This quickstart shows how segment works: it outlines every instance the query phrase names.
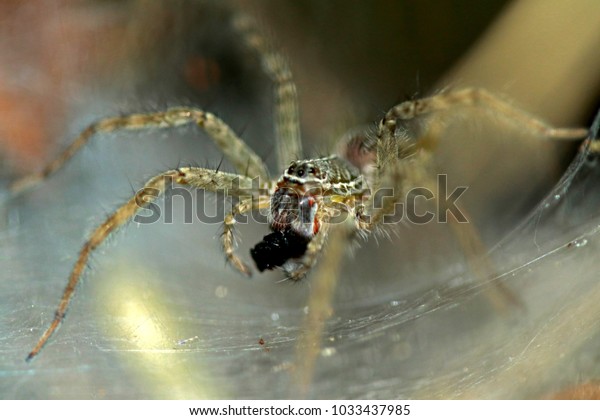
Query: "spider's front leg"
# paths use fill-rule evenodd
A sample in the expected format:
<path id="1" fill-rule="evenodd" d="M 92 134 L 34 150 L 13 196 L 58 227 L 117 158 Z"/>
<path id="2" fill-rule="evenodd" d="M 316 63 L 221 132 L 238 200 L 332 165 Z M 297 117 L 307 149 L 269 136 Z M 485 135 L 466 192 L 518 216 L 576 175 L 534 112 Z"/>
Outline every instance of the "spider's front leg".
<path id="1" fill-rule="evenodd" d="M 391 108 L 380 123 L 378 131 L 378 138 L 393 138 L 397 120 L 411 120 L 424 115 L 448 111 L 456 107 L 478 107 L 489 112 L 495 116 L 499 116 L 511 123 L 527 131 L 543 137 L 559 140 L 583 140 L 589 134 L 589 130 L 584 128 L 554 128 L 543 121 L 512 105 L 483 88 L 465 88 L 458 90 L 445 92 L 421 99 L 406 101 Z"/>
<path id="2" fill-rule="evenodd" d="M 190 167 L 184 167 L 162 173 L 152 178 L 129 200 L 108 217 L 103 223 L 94 230 L 81 249 L 59 303 L 53 320 L 26 359 L 28 361 L 34 358 L 57 330 L 65 316 L 76 288 L 83 274 L 92 253 L 113 233 L 128 222 L 141 210 L 146 208 L 165 192 L 174 183 L 191 186 L 213 192 L 223 191 L 229 196 L 238 196 L 259 195 L 260 191 L 255 189 L 251 178 L 243 176 L 215 171 L 210 169 Z"/>
<path id="3" fill-rule="evenodd" d="M 330 224 L 321 219 L 319 221 L 321 226 L 318 234 L 309 241 L 303 256 L 298 261 L 288 262 L 282 268 L 290 280 L 294 281 L 298 281 L 304 278 L 317 262 L 327 238 Z"/>
<path id="4" fill-rule="evenodd" d="M 268 173 L 262 160 L 228 125 L 213 114 L 196 108 L 179 107 L 160 112 L 141 114 L 133 114 L 117 117 L 106 118 L 89 125 L 64 151 L 37 173 L 30 174 L 16 180 L 9 185 L 10 192 L 14 195 L 20 194 L 38 185 L 61 169 L 86 145 L 99 134 L 116 132 L 121 130 L 138 131 L 160 128 L 171 128 L 188 124 L 195 124 L 204 129 L 224 155 L 234 166 L 239 173 L 244 173 L 251 177 L 259 177 L 263 180 L 268 179 Z"/>
<path id="5" fill-rule="evenodd" d="M 247 276 L 251 276 L 251 269 L 235 254 L 235 245 L 234 226 L 236 222 L 235 216 L 243 214 L 254 210 L 263 209 L 269 207 L 270 203 L 268 196 L 259 196 L 256 200 L 252 198 L 243 200 L 234 206 L 233 210 L 225 216 L 223 227 L 223 232 L 221 237 L 222 247 L 228 262 L 241 273 Z"/>

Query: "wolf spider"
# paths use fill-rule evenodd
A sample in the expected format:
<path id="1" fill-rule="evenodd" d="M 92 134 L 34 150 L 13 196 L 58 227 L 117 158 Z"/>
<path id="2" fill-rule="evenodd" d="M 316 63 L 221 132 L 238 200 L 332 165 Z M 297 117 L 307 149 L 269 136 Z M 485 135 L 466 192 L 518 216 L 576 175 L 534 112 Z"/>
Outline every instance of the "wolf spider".
<path id="1" fill-rule="evenodd" d="M 299 383 L 306 385 L 310 381 L 324 322 L 331 312 L 329 307 L 340 263 L 348 243 L 357 233 L 367 235 L 383 226 L 384 219 L 414 186 L 432 186 L 429 168 L 436 135 L 435 125 L 431 124 L 424 135 L 414 137 L 405 127 L 406 121 L 457 107 L 483 107 L 526 130 L 543 137 L 561 139 L 578 139 L 586 136 L 588 130 L 553 128 L 482 89 L 465 89 L 443 92 L 427 98 L 407 101 L 390 108 L 376 127 L 374 134 L 355 132 L 347 137 L 339 156 L 299 159 L 302 155 L 296 88 L 287 61 L 257 29 L 253 21 L 247 16 L 234 16 L 232 25 L 249 49 L 257 53 L 264 71 L 274 84 L 276 151 L 281 177 L 271 180 L 264 161 L 223 121 L 205 110 L 186 107 L 174 108 L 161 112 L 138 114 L 103 119 L 86 128 L 64 152 L 37 173 L 18 179 L 9 186 L 12 194 L 20 194 L 44 181 L 60 169 L 98 133 L 175 127 L 186 124 L 195 124 L 204 129 L 238 173 L 227 173 L 199 167 L 181 167 L 161 173 L 148 180 L 140 190 L 93 231 L 81 249 L 51 323 L 27 357 L 28 362 L 40 352 L 62 322 L 91 255 L 108 237 L 154 201 L 173 183 L 213 192 L 221 191 L 240 200 L 224 218 L 221 244 L 227 261 L 241 274 L 250 275 L 252 269 L 236 254 L 234 232 L 237 215 L 268 208 L 271 232 L 250 252 L 259 270 L 281 268 L 290 280 L 299 280 L 309 272 L 323 252 L 323 260 L 315 276 L 303 338 L 298 346 L 304 366 L 297 368 Z M 484 253 L 485 249 L 472 225 L 450 220 L 458 241 L 468 256 L 475 257 Z M 471 268 L 477 276 L 488 276 L 491 270 L 485 261 L 473 259 Z M 391 188 L 392 194 L 385 197 L 379 206 L 375 205 L 375 192 L 384 187 Z M 339 213 L 349 216 L 342 223 L 333 223 Z"/>

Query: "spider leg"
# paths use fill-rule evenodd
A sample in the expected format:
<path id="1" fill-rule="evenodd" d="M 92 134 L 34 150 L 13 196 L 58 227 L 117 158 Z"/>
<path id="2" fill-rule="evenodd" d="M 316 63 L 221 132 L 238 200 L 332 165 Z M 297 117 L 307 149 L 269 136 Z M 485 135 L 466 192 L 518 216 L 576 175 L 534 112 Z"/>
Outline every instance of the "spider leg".
<path id="1" fill-rule="evenodd" d="M 469 269 L 476 279 L 482 283 L 494 278 L 497 273 L 493 263 L 487 253 L 487 248 L 481 239 L 476 227 L 473 222 L 463 223 L 459 223 L 452 215 L 449 219 L 449 223 L 455 237 L 465 255 L 467 264 Z M 486 288 L 484 292 L 491 303 L 499 312 L 505 313 L 510 308 L 519 307 L 523 309 L 524 305 L 520 298 L 508 288 L 505 284 L 500 281 L 494 281 L 494 288 Z M 470 219 L 464 208 L 461 211 L 468 221 Z"/>
<path id="2" fill-rule="evenodd" d="M 37 185 L 65 166 L 70 159 L 98 133 L 109 133 L 121 130 L 129 130 L 136 131 L 154 128 L 168 128 L 193 123 L 204 129 L 239 173 L 244 173 L 251 177 L 258 177 L 263 180 L 268 180 L 268 174 L 265 165 L 259 156 L 254 153 L 244 141 L 238 137 L 226 123 L 211 113 L 195 108 L 182 107 L 169 109 L 163 112 L 140 114 L 134 114 L 118 117 L 106 118 L 90 125 L 56 158 L 48 164 L 39 172 L 25 176 L 14 181 L 9 187 L 12 194 L 19 194 Z"/>
<path id="3" fill-rule="evenodd" d="M 345 147 L 351 151 L 359 151 L 359 158 L 366 159 L 375 155 L 375 169 L 373 175 L 372 187 L 377 190 L 382 184 L 388 165 L 393 165 L 396 160 L 411 156 L 418 151 L 425 150 L 430 151 L 435 149 L 438 139 L 444 129 L 444 125 L 434 121 L 428 125 L 426 133 L 415 138 L 414 134 L 405 126 L 407 122 L 429 114 L 440 113 L 462 106 L 478 107 L 493 115 L 498 116 L 530 133 L 540 136 L 560 140 L 575 140 L 584 139 L 588 134 L 588 130 L 584 128 L 555 128 L 535 117 L 501 99 L 482 88 L 466 88 L 460 90 L 443 92 L 433 96 L 421 99 L 405 101 L 389 109 L 378 125 L 375 138 L 365 135 L 353 137 L 354 144 L 350 143 Z M 405 122 L 399 128 L 398 120 Z"/>
<path id="4" fill-rule="evenodd" d="M 394 159 L 387 156 L 387 162 L 383 165 L 378 165 L 377 170 L 378 185 L 384 185 L 386 189 L 374 190 L 364 206 L 358 207 L 358 211 L 356 215 L 356 221 L 359 229 L 371 232 L 381 225 L 385 223 L 385 216 L 394 214 L 396 205 L 404 201 L 406 196 L 413 187 L 425 187 L 429 186 L 430 175 L 429 174 L 431 156 L 429 152 L 421 150 L 413 155 L 404 159 Z M 375 202 L 380 191 L 383 192 L 389 192 L 392 194 L 384 194 L 381 199 L 381 206 L 375 209 Z"/>
<path id="5" fill-rule="evenodd" d="M 81 249 L 61 298 L 52 322 L 27 357 L 27 361 L 33 359 L 41 350 L 60 325 L 64 318 L 73 296 L 75 290 L 83 274 L 90 256 L 105 240 L 109 236 L 129 221 L 142 209 L 147 207 L 168 189 L 174 183 L 188 185 L 214 192 L 224 191 L 229 195 L 235 196 L 259 194 L 259 191 L 252 187 L 252 179 L 239 175 L 224 173 L 202 168 L 186 167 L 163 172 L 152 178 L 129 200 L 115 211 L 100 225 L 93 231 Z"/>
<path id="6" fill-rule="evenodd" d="M 320 229 L 318 234 L 308 243 L 306 251 L 299 262 L 293 262 L 288 266 L 284 266 L 284 270 L 289 280 L 296 281 L 303 279 L 316 263 L 326 242 L 330 225 L 323 217 L 319 218 Z"/>
<path id="7" fill-rule="evenodd" d="M 362 213 L 357 213 L 357 222 L 359 229 L 370 231 L 385 223 L 385 216 L 394 214 L 396 204 L 404 200 L 411 187 L 425 188 L 431 191 L 436 191 L 436 186 L 426 169 L 429 165 L 430 153 L 425 150 L 421 150 L 409 159 L 397 161 L 395 165 L 390 166 L 384 177 L 385 185 L 392 185 L 392 195 L 384 197 L 382 206 L 369 215 Z M 467 264 L 475 279 L 481 283 L 493 278 L 496 272 L 493 263 L 487 254 L 487 248 L 481 240 L 476 227 L 462 207 L 460 210 L 468 222 L 460 223 L 451 212 L 448 221 L 452 232 L 465 255 Z M 520 299 L 501 282 L 494 282 L 494 289 L 486 288 L 485 292 L 492 305 L 500 311 L 504 311 L 510 306 L 522 306 Z M 432 197 L 437 203 L 438 198 L 434 193 Z M 367 208 L 372 208 L 373 202 L 367 204 Z"/>
<path id="8" fill-rule="evenodd" d="M 315 365 L 320 353 L 321 344 L 325 323 L 331 317 L 333 310 L 331 305 L 347 243 L 350 239 L 354 230 L 349 224 L 345 223 L 332 225 L 328 230 L 329 236 L 328 246 L 324 250 L 320 265 L 316 268 L 311 281 L 311 287 L 308 305 L 308 313 L 305 318 L 302 330 L 303 334 L 298 340 L 296 347 L 295 366 L 293 382 L 295 386 L 291 395 L 295 398 L 303 398 L 307 393 L 314 374 Z"/>
<path id="9" fill-rule="evenodd" d="M 225 216 L 223 227 L 223 232 L 221 237 L 222 247 L 228 262 L 241 273 L 247 276 L 251 276 L 251 269 L 235 254 L 235 245 L 234 226 L 236 222 L 235 217 L 236 215 L 240 215 L 253 210 L 268 208 L 270 205 L 270 199 L 268 195 L 263 195 L 258 197 L 258 199 L 245 199 L 236 204 L 231 212 Z"/>
<path id="10" fill-rule="evenodd" d="M 315 365 L 320 353 L 321 344 L 325 323 L 333 314 L 332 303 L 344 254 L 346 250 L 348 241 L 352 238 L 355 228 L 353 224 L 347 223 L 352 219 L 346 219 L 340 223 L 329 223 L 329 215 L 323 215 L 319 222 L 321 227 L 319 232 L 308 245 L 307 251 L 300 262 L 298 267 L 287 273 L 291 280 L 297 281 L 303 278 L 316 263 L 317 259 L 321 256 L 321 263 L 316 269 L 312 277 L 307 316 L 305 318 L 302 329 L 303 334 L 298 340 L 295 359 L 296 363 L 293 380 L 294 385 L 292 397 L 305 397 L 313 377 Z M 323 248 L 327 240 L 328 246 Z"/>
<path id="11" fill-rule="evenodd" d="M 572 140 L 585 139 L 590 131 L 583 128 L 554 128 L 541 120 L 510 104 L 482 88 L 466 88 L 454 91 L 449 91 L 426 98 L 406 101 L 391 108 L 379 124 L 379 138 L 386 137 L 393 137 L 396 127 L 396 120 L 410 120 L 426 114 L 448 110 L 458 106 L 478 106 L 494 114 L 498 115 L 532 133 L 545 137 L 564 140 Z"/>
<path id="12" fill-rule="evenodd" d="M 250 16 L 237 14 L 233 20 L 233 26 L 240 33 L 245 44 L 258 53 L 263 70 L 274 84 L 275 108 L 275 129 L 278 169 L 282 171 L 292 159 L 298 159 L 302 157 L 302 146 L 301 141 L 297 93 L 289 64 L 285 56 L 274 48 L 271 41 L 260 32 L 255 21 Z"/>
<path id="13" fill-rule="evenodd" d="M 443 130 L 443 124 L 437 123 L 429 124 L 425 133 L 419 137 L 416 143 L 407 142 L 401 137 L 407 137 L 407 132 L 400 131 L 401 140 L 395 150 L 390 146 L 398 136 L 396 132 L 397 120 L 411 120 L 427 114 L 446 111 L 458 106 L 480 107 L 494 115 L 501 116 L 507 121 L 535 135 L 558 140 L 576 140 L 586 138 L 590 131 L 584 128 L 555 128 L 550 125 L 503 100 L 482 88 L 466 88 L 454 91 L 449 91 L 426 98 L 407 101 L 393 107 L 388 111 L 378 126 L 378 143 L 377 164 L 378 171 L 376 179 L 380 179 L 389 161 L 389 151 L 402 153 L 407 145 L 420 153 L 429 152 L 435 148 Z M 479 279 L 483 280 L 492 278 L 495 272 L 492 263 L 473 223 L 459 223 L 454 217 L 450 217 L 449 221 L 454 235 L 465 253 L 470 270 Z M 496 308 L 504 311 L 508 304 L 515 306 L 522 306 L 520 299 L 501 283 L 495 281 L 495 289 L 485 289 L 489 299 Z M 366 150 L 373 150 L 374 141 L 361 146 Z"/>
<path id="14" fill-rule="evenodd" d="M 457 106 L 478 106 L 513 123 L 532 133 L 554 139 L 581 139 L 587 136 L 589 130 L 581 128 L 555 128 L 513 106 L 483 89 L 469 88 L 455 91 L 444 92 L 427 98 L 407 101 L 395 106 L 389 110 L 379 124 L 376 137 L 371 137 L 363 132 L 349 137 L 344 150 L 348 158 L 359 163 L 360 167 L 368 168 L 371 160 L 375 163 L 372 178 L 372 187 L 375 192 L 382 186 L 393 186 L 393 196 L 384 198 L 383 207 L 366 216 L 361 209 L 357 214 L 357 224 L 360 229 L 371 231 L 382 223 L 385 215 L 393 212 L 395 204 L 404 198 L 404 194 L 412 187 L 429 187 L 430 192 L 433 185 L 427 168 L 431 168 L 431 151 L 436 148 L 437 142 L 443 130 L 443 124 L 433 122 L 428 125 L 426 132 L 416 139 L 403 125 L 398 131 L 397 120 L 411 120 L 427 114 L 449 110 Z M 451 216 L 449 222 L 454 234 L 465 253 L 470 269 L 477 278 L 483 280 L 491 278 L 495 271 L 492 263 L 486 253 L 486 248 L 472 223 L 460 223 Z M 519 299 L 502 284 L 496 283 L 496 290 L 488 292 L 493 305 L 502 309 L 506 307 L 506 303 L 520 305 Z M 373 194 L 366 207 L 372 209 L 375 194 Z"/>

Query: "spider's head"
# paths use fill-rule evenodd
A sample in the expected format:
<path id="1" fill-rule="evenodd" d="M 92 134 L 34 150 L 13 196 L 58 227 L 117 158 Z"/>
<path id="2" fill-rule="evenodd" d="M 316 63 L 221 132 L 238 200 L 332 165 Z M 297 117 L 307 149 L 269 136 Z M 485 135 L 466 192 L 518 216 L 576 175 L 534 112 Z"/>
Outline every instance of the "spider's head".
<path id="1" fill-rule="evenodd" d="M 314 184 L 322 184 L 325 179 L 320 167 L 313 161 L 299 160 L 301 161 L 293 161 L 285 171 L 280 181 L 292 185 L 304 186 Z"/>

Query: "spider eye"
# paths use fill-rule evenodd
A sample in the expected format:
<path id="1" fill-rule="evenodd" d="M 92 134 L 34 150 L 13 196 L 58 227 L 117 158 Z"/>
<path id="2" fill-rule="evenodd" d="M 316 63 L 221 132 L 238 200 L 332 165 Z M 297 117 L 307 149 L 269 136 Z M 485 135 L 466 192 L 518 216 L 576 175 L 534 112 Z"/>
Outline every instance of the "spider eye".
<path id="1" fill-rule="evenodd" d="M 314 175 L 316 172 L 315 168 L 313 167 L 309 167 L 308 169 L 308 173 Z"/>
<path id="2" fill-rule="evenodd" d="M 291 165 L 288 169 L 287 171 L 289 175 L 293 174 L 294 170 L 295 170 L 295 166 L 293 165 Z"/>
<path id="3" fill-rule="evenodd" d="M 302 169 L 298 169 L 297 174 L 298 177 L 303 177 L 305 174 L 305 170 L 301 168 Z"/>

